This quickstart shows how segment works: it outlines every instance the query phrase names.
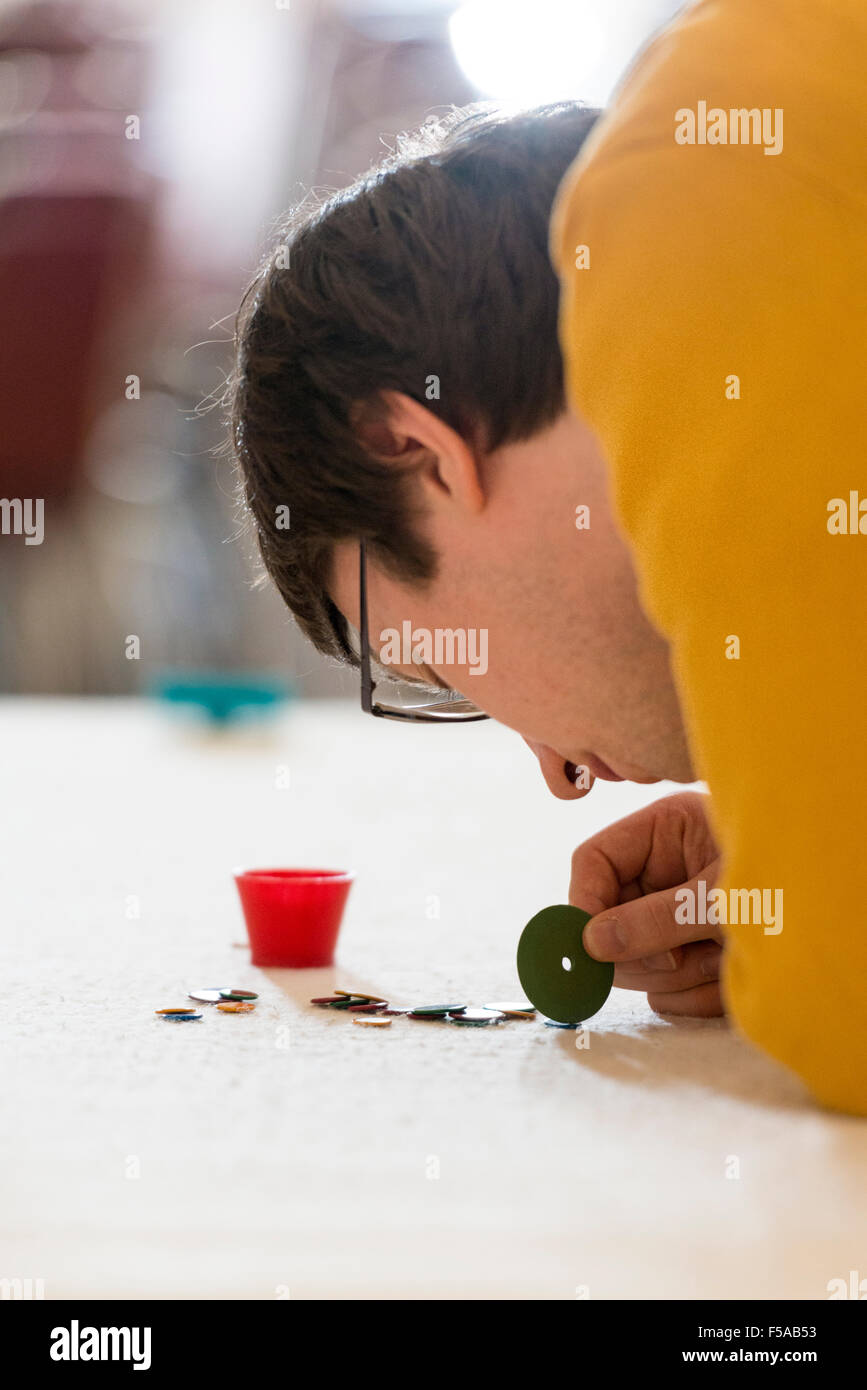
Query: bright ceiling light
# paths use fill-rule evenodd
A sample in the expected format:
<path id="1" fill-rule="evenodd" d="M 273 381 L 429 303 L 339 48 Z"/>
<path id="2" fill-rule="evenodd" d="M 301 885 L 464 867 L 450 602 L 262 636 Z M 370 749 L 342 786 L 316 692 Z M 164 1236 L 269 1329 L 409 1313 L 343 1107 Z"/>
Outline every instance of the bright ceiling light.
<path id="1" fill-rule="evenodd" d="M 678 8 L 677 0 L 618 0 L 617 4 L 597 0 L 483 0 L 468 0 L 450 16 L 450 39 L 458 62 L 468 79 L 482 94 L 520 107 L 564 99 L 580 99 L 593 106 L 605 106 L 617 82 L 644 39 Z"/>

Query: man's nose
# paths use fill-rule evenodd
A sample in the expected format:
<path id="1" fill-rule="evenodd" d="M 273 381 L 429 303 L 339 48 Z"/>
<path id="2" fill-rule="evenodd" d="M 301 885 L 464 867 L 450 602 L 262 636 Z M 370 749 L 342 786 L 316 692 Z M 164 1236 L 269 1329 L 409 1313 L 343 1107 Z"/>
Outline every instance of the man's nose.
<path id="1" fill-rule="evenodd" d="M 584 798 L 592 788 L 594 779 L 587 773 L 583 779 L 588 785 L 579 787 L 575 785 L 576 766 L 558 754 L 548 746 L 525 737 L 523 738 L 538 760 L 543 777 L 550 791 L 559 799 L 569 800 Z"/>

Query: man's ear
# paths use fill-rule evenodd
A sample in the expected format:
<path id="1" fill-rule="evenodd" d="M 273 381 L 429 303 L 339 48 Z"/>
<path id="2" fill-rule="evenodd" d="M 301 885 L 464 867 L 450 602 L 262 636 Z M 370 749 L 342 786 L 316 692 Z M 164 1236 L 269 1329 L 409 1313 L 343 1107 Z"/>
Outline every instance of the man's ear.
<path id="1" fill-rule="evenodd" d="M 411 438 L 407 430 L 408 417 L 404 415 L 398 403 L 407 399 L 398 393 L 384 392 L 373 400 L 356 403 L 350 411 L 350 425 L 359 440 L 372 455 L 383 461 L 402 458 L 407 460 L 419 451 L 419 442 Z"/>
<path id="2" fill-rule="evenodd" d="M 383 391 L 375 403 L 361 403 L 352 412 L 351 423 L 361 442 L 378 459 L 412 466 L 428 500 L 439 503 L 450 502 L 473 512 L 481 511 L 485 503 L 480 453 L 454 429 L 418 402 L 401 392 Z"/>

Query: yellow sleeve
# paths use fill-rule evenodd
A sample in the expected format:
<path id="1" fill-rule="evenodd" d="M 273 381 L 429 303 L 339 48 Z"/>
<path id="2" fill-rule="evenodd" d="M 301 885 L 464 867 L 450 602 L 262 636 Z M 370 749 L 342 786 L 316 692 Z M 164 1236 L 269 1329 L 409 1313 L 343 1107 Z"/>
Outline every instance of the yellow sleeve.
<path id="1" fill-rule="evenodd" d="M 823 1104 L 867 1115 L 867 528 L 867 279 L 863 270 L 867 243 L 867 7 L 859 0 L 709 0 L 692 8 L 645 51 L 560 188 L 551 225 L 552 254 L 561 282 L 560 334 L 569 403 L 596 431 L 611 467 L 616 505 L 633 548 L 645 607 L 669 641 L 699 775 L 708 781 L 726 871 L 721 888 L 782 890 L 782 931 L 749 922 L 729 925 L 723 986 L 730 1014 L 745 1035 L 800 1076 Z M 763 143 L 699 143 L 701 102 L 706 110 L 781 112 L 782 149 L 766 154 Z M 678 143 L 675 130 L 687 136 L 692 109 L 696 143 Z"/>

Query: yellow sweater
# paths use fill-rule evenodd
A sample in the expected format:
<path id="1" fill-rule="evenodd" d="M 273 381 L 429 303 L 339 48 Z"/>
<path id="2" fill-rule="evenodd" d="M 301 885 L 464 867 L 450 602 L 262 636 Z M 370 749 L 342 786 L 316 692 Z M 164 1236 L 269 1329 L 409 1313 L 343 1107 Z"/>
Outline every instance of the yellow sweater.
<path id="1" fill-rule="evenodd" d="M 570 404 L 594 427 L 610 463 L 618 512 L 632 544 L 646 610 L 669 640 L 699 775 L 708 781 L 726 870 L 721 888 L 783 890 L 783 931 L 750 922 L 729 926 L 723 989 L 730 1015 L 746 1036 L 796 1072 L 824 1105 L 867 1115 L 867 460 L 867 81 L 866 0 L 702 0 L 653 41 L 626 76 L 612 106 L 560 187 L 551 228 L 552 255 L 561 281 L 561 338 Z M 767 111 L 764 127 L 738 111 Z"/>

